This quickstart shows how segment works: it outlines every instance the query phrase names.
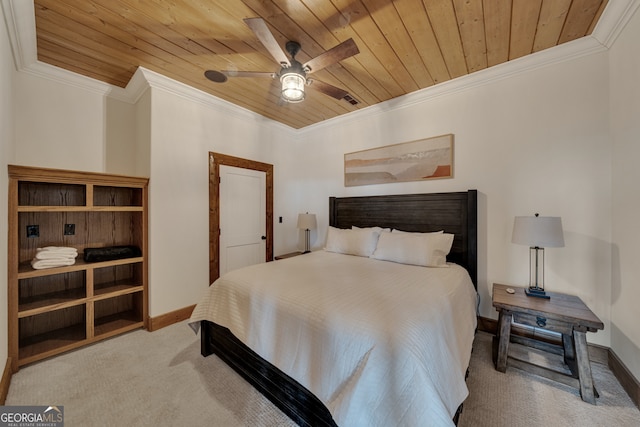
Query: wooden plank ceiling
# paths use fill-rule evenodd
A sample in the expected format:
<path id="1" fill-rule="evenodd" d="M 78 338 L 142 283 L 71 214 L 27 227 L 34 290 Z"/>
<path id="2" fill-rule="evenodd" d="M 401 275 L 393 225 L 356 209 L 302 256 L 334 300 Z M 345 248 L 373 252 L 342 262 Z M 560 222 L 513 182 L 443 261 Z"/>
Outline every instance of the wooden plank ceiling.
<path id="1" fill-rule="evenodd" d="M 608 0 L 233 0 L 35 0 L 38 60 L 121 87 L 125 87 L 139 65 L 297 129 L 567 42 L 590 35 Z M 337 100 L 309 88 L 304 102 L 290 105 L 280 100 L 279 81 L 268 78 L 231 78 L 225 83 L 215 83 L 203 77 L 205 69 L 277 72 L 280 67 L 243 20 L 250 17 L 263 17 L 282 49 L 289 39 L 299 42 L 302 48 L 296 59 L 304 63 L 352 37 L 361 53 L 312 74 L 314 78 L 346 90 L 359 104 L 353 105 L 345 100 Z"/>

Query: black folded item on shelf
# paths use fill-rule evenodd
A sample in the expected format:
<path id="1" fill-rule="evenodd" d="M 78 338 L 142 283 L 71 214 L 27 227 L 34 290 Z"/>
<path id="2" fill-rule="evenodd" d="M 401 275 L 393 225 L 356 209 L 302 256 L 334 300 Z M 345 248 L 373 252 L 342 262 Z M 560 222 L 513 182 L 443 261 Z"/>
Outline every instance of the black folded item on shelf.
<path id="1" fill-rule="evenodd" d="M 125 246 L 117 246 L 94 248 L 84 248 L 84 262 L 98 262 L 129 258 L 138 257 L 142 255 L 140 247 L 127 245 Z"/>

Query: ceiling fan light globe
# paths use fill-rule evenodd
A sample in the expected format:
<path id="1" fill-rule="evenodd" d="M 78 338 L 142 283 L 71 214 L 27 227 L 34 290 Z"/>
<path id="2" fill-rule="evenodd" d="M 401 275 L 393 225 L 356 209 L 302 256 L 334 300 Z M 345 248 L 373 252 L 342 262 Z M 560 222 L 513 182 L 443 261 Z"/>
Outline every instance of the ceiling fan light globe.
<path id="1" fill-rule="evenodd" d="M 282 87 L 282 98 L 288 102 L 293 103 L 304 101 L 305 95 L 305 88 L 306 80 L 304 76 L 294 72 L 286 73 L 281 75 L 280 79 Z"/>

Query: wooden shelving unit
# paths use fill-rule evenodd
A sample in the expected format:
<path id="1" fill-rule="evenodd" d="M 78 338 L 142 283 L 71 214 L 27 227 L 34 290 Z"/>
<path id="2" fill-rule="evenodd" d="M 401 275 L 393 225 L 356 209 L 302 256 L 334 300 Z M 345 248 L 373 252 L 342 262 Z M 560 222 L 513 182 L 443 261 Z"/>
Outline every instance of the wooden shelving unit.
<path id="1" fill-rule="evenodd" d="M 147 220 L 148 178 L 9 165 L 8 307 L 9 311 L 9 352 L 14 373 L 20 366 L 128 331 L 148 326 L 147 285 Z M 47 246 L 77 247 L 79 254 L 74 265 L 44 269 L 33 269 L 30 262 L 35 256 L 37 248 Z M 102 262 L 84 262 L 82 251 L 86 248 L 133 245 L 141 248 L 142 256 Z M 73 235 L 66 229 L 68 225 L 73 225 Z"/>

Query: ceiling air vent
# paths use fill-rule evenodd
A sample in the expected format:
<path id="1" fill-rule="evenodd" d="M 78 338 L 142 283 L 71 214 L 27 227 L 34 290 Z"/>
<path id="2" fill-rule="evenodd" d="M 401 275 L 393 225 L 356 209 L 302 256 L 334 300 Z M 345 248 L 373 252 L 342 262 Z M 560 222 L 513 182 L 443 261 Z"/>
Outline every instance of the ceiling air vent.
<path id="1" fill-rule="evenodd" d="M 359 101 L 358 101 L 350 95 L 348 94 L 346 95 L 345 95 L 343 99 L 350 103 L 350 104 L 355 105 L 359 104 Z"/>

